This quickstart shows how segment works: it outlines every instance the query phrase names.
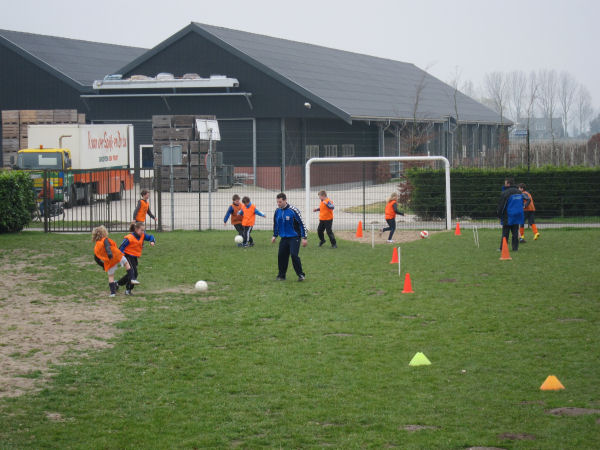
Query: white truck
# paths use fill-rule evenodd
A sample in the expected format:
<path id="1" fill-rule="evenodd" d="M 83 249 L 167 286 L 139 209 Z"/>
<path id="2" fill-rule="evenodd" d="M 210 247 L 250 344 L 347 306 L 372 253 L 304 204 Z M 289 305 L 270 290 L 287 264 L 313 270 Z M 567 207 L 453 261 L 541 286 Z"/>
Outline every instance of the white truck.
<path id="1" fill-rule="evenodd" d="M 106 196 L 116 200 L 121 198 L 123 191 L 133 188 L 133 178 L 129 164 L 133 161 L 133 126 L 126 124 L 54 124 L 50 125 L 28 125 L 28 138 L 29 148 L 19 150 L 17 164 L 19 169 L 32 171 L 32 176 L 36 190 L 42 190 L 42 170 L 49 170 L 48 177 L 53 188 L 55 201 L 64 201 L 67 206 L 73 206 L 78 203 L 88 204 L 92 202 L 95 195 Z"/>

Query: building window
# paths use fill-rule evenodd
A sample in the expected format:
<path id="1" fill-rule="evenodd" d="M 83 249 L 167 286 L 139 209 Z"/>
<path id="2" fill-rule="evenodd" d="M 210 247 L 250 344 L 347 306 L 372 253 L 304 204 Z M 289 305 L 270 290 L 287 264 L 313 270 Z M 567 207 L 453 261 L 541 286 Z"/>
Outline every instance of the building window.
<path id="1" fill-rule="evenodd" d="M 323 156 L 326 157 L 337 157 L 338 155 L 338 150 L 337 145 L 323 145 L 324 149 Z"/>
<path id="2" fill-rule="evenodd" d="M 347 157 L 351 157 L 355 156 L 355 149 L 354 144 L 343 144 L 342 147 L 342 155 L 340 156 Z"/>
<path id="3" fill-rule="evenodd" d="M 319 157 L 319 145 L 306 145 L 305 148 L 305 154 L 306 160 L 313 158 Z"/>
<path id="4" fill-rule="evenodd" d="M 536 131 L 544 131 L 546 128 L 545 124 L 542 122 L 537 122 L 535 126 Z"/>

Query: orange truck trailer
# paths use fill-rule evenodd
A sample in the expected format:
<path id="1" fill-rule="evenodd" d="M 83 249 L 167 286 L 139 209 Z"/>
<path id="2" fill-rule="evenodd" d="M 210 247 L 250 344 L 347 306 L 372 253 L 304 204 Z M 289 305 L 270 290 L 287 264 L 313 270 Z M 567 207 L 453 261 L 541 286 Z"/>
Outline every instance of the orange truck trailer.
<path id="1" fill-rule="evenodd" d="M 129 161 L 133 154 L 133 126 L 126 124 L 55 124 L 51 125 L 29 125 L 28 130 L 29 148 L 20 150 L 18 154 L 17 164 L 18 168 L 30 171 L 36 191 L 42 190 L 43 170 L 47 170 L 47 176 L 54 190 L 55 201 L 63 201 L 67 207 L 81 203 L 88 204 L 98 197 L 107 197 L 114 200 L 119 200 L 125 191 L 133 188 L 134 183 Z"/>

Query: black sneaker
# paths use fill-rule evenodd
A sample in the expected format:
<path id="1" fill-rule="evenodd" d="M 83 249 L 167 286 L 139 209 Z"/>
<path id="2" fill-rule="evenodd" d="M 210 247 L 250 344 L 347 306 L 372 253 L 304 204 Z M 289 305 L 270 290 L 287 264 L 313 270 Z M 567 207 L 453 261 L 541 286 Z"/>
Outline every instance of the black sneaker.
<path id="1" fill-rule="evenodd" d="M 301 275 L 299 275 L 298 280 L 298 282 L 301 282 L 305 280 L 305 275 L 303 274 Z"/>
<path id="2" fill-rule="evenodd" d="M 337 248 L 337 244 L 332 244 L 331 248 L 333 249 Z"/>
<path id="3" fill-rule="evenodd" d="M 325 244 L 325 243 L 324 239 L 323 241 L 320 241 L 318 246 L 320 247 Z"/>
<path id="4" fill-rule="evenodd" d="M 130 296 L 134 295 L 133 294 L 131 290 L 127 290 L 126 288 L 125 293 L 125 295 Z"/>
<path id="5" fill-rule="evenodd" d="M 286 280 L 285 277 L 277 276 L 276 279 L 276 281 L 284 281 Z"/>

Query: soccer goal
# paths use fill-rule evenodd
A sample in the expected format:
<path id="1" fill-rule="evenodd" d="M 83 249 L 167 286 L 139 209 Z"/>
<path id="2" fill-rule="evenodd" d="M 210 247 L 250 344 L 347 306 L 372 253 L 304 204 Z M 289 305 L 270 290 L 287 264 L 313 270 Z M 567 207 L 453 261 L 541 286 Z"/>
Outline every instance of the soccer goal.
<path id="1" fill-rule="evenodd" d="M 358 172 L 362 169 L 362 178 L 359 172 L 356 179 L 362 179 L 362 187 L 360 183 L 354 188 L 357 192 L 355 198 L 362 195 L 362 204 L 350 208 L 346 207 L 342 209 L 341 213 L 362 211 L 363 217 L 365 217 L 365 211 L 372 207 L 371 212 L 375 211 L 375 205 L 374 200 L 368 198 L 369 186 L 364 182 L 369 176 L 365 172 L 365 163 L 371 163 L 371 170 L 374 175 L 378 165 L 372 163 L 434 162 L 438 161 L 444 164 L 445 178 L 445 211 L 438 211 L 441 220 L 445 214 L 445 229 L 452 230 L 450 180 L 450 165 L 448 159 L 442 156 L 391 156 L 389 157 L 320 157 L 310 158 L 305 164 L 305 209 L 307 213 L 312 210 L 311 205 L 311 187 L 316 188 L 320 186 L 346 186 L 350 183 L 343 184 L 352 178 L 352 172 Z M 339 164 L 341 166 L 345 164 L 345 169 L 339 172 L 344 173 L 343 177 L 336 176 L 335 166 Z M 388 182 L 387 186 L 392 189 L 397 190 L 397 185 L 392 182 Z M 315 169 L 313 180 L 314 186 L 311 185 L 311 168 Z M 336 192 L 342 197 L 346 187 Z M 372 186 L 376 185 L 376 174 L 372 179 Z M 340 202 L 333 198 L 336 208 Z M 322 166 L 320 171 L 314 166 Z M 364 219 L 362 227 L 367 227 Z M 379 193 L 378 199 L 384 200 Z M 351 164 L 347 163 L 363 163 L 361 164 Z M 354 203 L 358 203 L 358 198 Z"/>

